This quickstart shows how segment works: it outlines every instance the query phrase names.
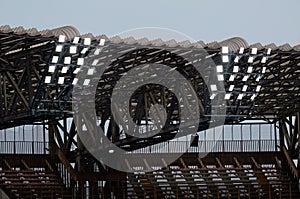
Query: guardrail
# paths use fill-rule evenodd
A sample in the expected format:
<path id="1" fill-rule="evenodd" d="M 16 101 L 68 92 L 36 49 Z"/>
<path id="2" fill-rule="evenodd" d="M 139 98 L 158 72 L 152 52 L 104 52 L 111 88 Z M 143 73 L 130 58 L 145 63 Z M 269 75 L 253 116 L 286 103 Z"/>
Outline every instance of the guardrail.
<path id="1" fill-rule="evenodd" d="M 49 144 L 48 142 L 32 141 L 0 141 L 0 154 L 49 154 Z"/>

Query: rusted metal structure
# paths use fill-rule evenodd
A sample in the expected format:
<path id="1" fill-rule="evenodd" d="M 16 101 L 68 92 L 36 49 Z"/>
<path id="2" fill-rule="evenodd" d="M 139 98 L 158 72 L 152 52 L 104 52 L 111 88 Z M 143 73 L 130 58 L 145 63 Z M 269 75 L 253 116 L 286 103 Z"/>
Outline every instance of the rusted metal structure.
<path id="1" fill-rule="evenodd" d="M 140 39 L 129 38 L 123 39 L 116 37 L 108 38 L 104 35 L 96 37 L 90 34 L 82 35 L 73 27 L 63 27 L 52 30 L 39 31 L 35 29 L 13 28 L 1 25 L 0 30 L 0 129 L 0 187 L 10 198 L 296 198 L 300 197 L 299 184 L 300 157 L 299 153 L 300 99 L 300 46 L 291 47 L 287 44 L 280 46 L 272 44 L 264 46 L 260 44 L 249 45 L 242 38 L 234 38 L 223 41 L 206 44 L 200 41 L 196 43 Z M 136 91 L 131 101 L 131 115 L 136 123 L 148 125 L 148 115 L 150 105 L 161 104 L 168 110 L 166 122 L 162 132 L 152 137 L 138 138 L 127 135 L 115 121 L 110 110 L 110 100 L 113 88 L 121 77 L 138 64 L 147 63 L 158 63 L 165 64 L 184 75 L 193 86 L 200 100 L 200 121 L 198 130 L 207 133 L 210 121 L 212 93 L 202 76 L 192 69 L 192 64 L 178 56 L 182 54 L 197 62 L 205 63 L 209 59 L 217 66 L 223 65 L 222 70 L 207 66 L 206 71 L 221 75 L 219 82 L 224 84 L 224 90 L 217 95 L 225 101 L 220 108 L 224 110 L 225 125 L 222 129 L 222 138 L 217 141 L 209 154 L 202 158 L 198 158 L 198 153 L 201 147 L 210 146 L 210 141 L 202 137 L 180 158 L 172 164 L 163 169 L 151 172 L 125 173 L 109 168 L 94 158 L 84 147 L 77 135 L 77 128 L 73 120 L 72 99 L 74 72 L 78 66 L 77 59 L 86 57 L 84 38 L 91 38 L 91 45 L 86 51 L 96 51 L 98 43 L 103 39 L 110 48 L 100 53 L 100 57 L 116 56 L 103 74 L 103 78 L 97 82 L 96 103 L 96 111 L 100 127 L 107 125 L 106 135 L 114 144 L 125 150 L 149 154 L 161 143 L 172 149 L 164 153 L 183 153 L 181 146 L 188 144 L 183 141 L 172 142 L 180 120 L 179 106 L 175 96 L 166 88 L 156 85 L 148 85 Z M 70 57 L 68 72 L 62 74 L 65 56 Z M 74 54 L 69 52 L 75 37 L 79 37 Z M 54 70 L 50 69 L 55 55 L 57 59 Z M 59 35 L 65 35 L 67 40 L 59 41 Z M 229 97 L 225 97 L 227 90 L 232 90 Z M 245 75 L 248 87 L 244 91 Z M 204 49 L 207 54 L 203 56 L 200 52 Z M 63 77 L 63 83 L 58 83 L 60 77 Z M 271 136 L 264 139 L 266 133 Z M 59 44 L 62 49 L 57 51 Z M 229 47 L 223 51 L 223 46 Z M 230 133 L 232 139 L 227 139 Z"/>

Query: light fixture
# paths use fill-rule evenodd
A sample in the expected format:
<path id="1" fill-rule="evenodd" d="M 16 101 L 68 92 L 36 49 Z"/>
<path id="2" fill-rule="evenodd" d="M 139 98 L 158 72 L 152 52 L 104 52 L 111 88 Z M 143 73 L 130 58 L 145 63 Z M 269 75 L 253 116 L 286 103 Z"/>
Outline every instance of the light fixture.
<path id="1" fill-rule="evenodd" d="M 230 85 L 228 91 L 233 91 L 234 87 L 234 85 Z"/>
<path id="2" fill-rule="evenodd" d="M 259 92 L 261 88 L 261 85 L 257 85 L 256 90 L 256 92 Z"/>
<path id="3" fill-rule="evenodd" d="M 78 81 L 78 78 L 74 78 L 72 82 L 72 85 L 76 85 Z"/>
<path id="4" fill-rule="evenodd" d="M 256 79 L 257 82 L 259 82 L 261 78 L 261 75 L 258 75 Z"/>
<path id="5" fill-rule="evenodd" d="M 234 81 L 235 75 L 230 75 L 229 80 L 230 81 Z"/>
<path id="6" fill-rule="evenodd" d="M 237 66 L 233 66 L 233 72 L 236 73 L 239 71 L 239 66 L 235 65 Z"/>
<path id="7" fill-rule="evenodd" d="M 99 60 L 98 59 L 94 59 L 92 63 L 92 66 L 96 66 Z"/>
<path id="8" fill-rule="evenodd" d="M 59 35 L 59 40 L 57 41 L 61 43 L 65 42 L 66 38 L 66 36 L 64 35 Z"/>
<path id="9" fill-rule="evenodd" d="M 93 75 L 94 73 L 95 68 L 92 68 L 88 69 L 87 75 Z"/>
<path id="10" fill-rule="evenodd" d="M 59 58 L 58 56 L 53 56 L 52 59 L 52 63 L 57 63 Z"/>
<path id="11" fill-rule="evenodd" d="M 210 84 L 211 90 L 212 91 L 217 91 L 217 85 L 216 84 L 212 84 L 211 86 Z"/>
<path id="12" fill-rule="evenodd" d="M 58 84 L 63 84 L 64 82 L 64 77 L 59 77 L 58 82 Z"/>
<path id="13" fill-rule="evenodd" d="M 76 68 L 73 72 L 73 74 L 78 74 L 78 73 L 80 70 L 80 68 Z"/>
<path id="14" fill-rule="evenodd" d="M 222 71 L 223 73 L 223 66 L 221 65 L 217 65 L 216 68 L 217 72 L 221 73 Z"/>
<path id="15" fill-rule="evenodd" d="M 218 81 L 224 81 L 224 76 L 222 74 L 218 74 L 220 75 L 217 75 Z"/>
<path id="16" fill-rule="evenodd" d="M 239 100 L 241 100 L 242 99 L 244 94 L 239 94 L 237 98 Z"/>
<path id="17" fill-rule="evenodd" d="M 101 51 L 101 48 L 97 48 L 94 52 L 94 55 L 99 55 Z"/>
<path id="18" fill-rule="evenodd" d="M 257 95 L 258 94 L 253 94 L 250 99 L 253 101 Z"/>
<path id="19" fill-rule="evenodd" d="M 90 79 L 85 79 L 83 83 L 84 87 L 85 86 L 89 85 L 90 81 Z"/>
<path id="20" fill-rule="evenodd" d="M 55 51 L 58 52 L 62 52 L 63 46 L 64 45 L 57 45 Z"/>
<path id="21" fill-rule="evenodd" d="M 243 92 L 246 92 L 248 87 L 247 85 L 244 85 L 242 89 Z"/>
<path id="22" fill-rule="evenodd" d="M 251 54 L 256 55 L 257 54 L 257 50 L 259 49 L 255 48 L 252 48 L 251 50 Z"/>
<path id="23" fill-rule="evenodd" d="M 73 42 L 74 44 L 78 44 L 80 39 L 80 37 L 74 37 Z"/>
<path id="24" fill-rule="evenodd" d="M 216 94 L 214 92 L 210 97 L 211 100 L 215 98 Z"/>
<path id="25" fill-rule="evenodd" d="M 249 75 L 245 75 L 242 79 L 242 81 L 247 81 L 249 77 Z"/>
<path id="26" fill-rule="evenodd" d="M 268 58 L 264 56 L 261 61 L 261 63 L 266 63 L 267 59 Z"/>
<path id="27" fill-rule="evenodd" d="M 262 70 L 263 75 L 266 71 L 266 67 L 263 67 Z"/>
<path id="28" fill-rule="evenodd" d="M 55 72 L 56 66 L 54 65 L 50 65 L 48 71 L 48 72 L 53 73 Z"/>
<path id="29" fill-rule="evenodd" d="M 253 66 L 248 66 L 247 73 L 252 73 L 253 69 Z"/>
<path id="30" fill-rule="evenodd" d="M 67 73 L 67 71 L 69 67 L 68 66 L 64 66 L 61 71 L 61 73 Z"/>
<path id="31" fill-rule="evenodd" d="M 91 45 L 91 38 L 84 38 L 84 45 Z"/>
<path id="32" fill-rule="evenodd" d="M 222 49 L 222 54 L 228 54 L 229 51 L 228 46 L 223 46 Z"/>
<path id="33" fill-rule="evenodd" d="M 100 39 L 99 45 L 102 46 L 106 45 L 105 44 L 105 39 Z"/>
<path id="34" fill-rule="evenodd" d="M 84 58 L 78 58 L 77 61 L 77 65 L 83 65 L 84 63 Z"/>
<path id="35" fill-rule="evenodd" d="M 224 97 L 224 99 L 228 100 L 229 98 L 230 100 L 231 94 L 230 93 L 226 93 Z"/>
<path id="36" fill-rule="evenodd" d="M 50 83 L 51 81 L 51 76 L 46 76 L 45 79 L 45 83 Z"/>
<path id="37" fill-rule="evenodd" d="M 65 57 L 64 60 L 64 64 L 71 64 L 71 57 Z"/>
<path id="38" fill-rule="evenodd" d="M 234 63 L 238 63 L 239 61 L 239 56 L 236 56 L 234 60 Z"/>
<path id="39" fill-rule="evenodd" d="M 253 63 L 254 57 L 250 56 L 248 59 L 248 63 Z"/>
<path id="40" fill-rule="evenodd" d="M 228 63 L 229 61 L 229 57 L 227 55 L 223 55 L 222 58 L 222 62 L 224 63 Z"/>
<path id="41" fill-rule="evenodd" d="M 81 54 L 85 54 L 87 52 L 88 48 L 83 48 L 81 52 Z"/>
<path id="42" fill-rule="evenodd" d="M 239 52 L 239 54 L 243 54 L 244 50 L 244 47 L 240 47 Z"/>
<path id="43" fill-rule="evenodd" d="M 70 46 L 70 50 L 69 48 L 70 54 L 76 54 L 77 50 L 77 46 Z"/>
<path id="44" fill-rule="evenodd" d="M 270 55 L 271 53 L 271 48 L 268 48 L 267 53 L 267 55 Z"/>

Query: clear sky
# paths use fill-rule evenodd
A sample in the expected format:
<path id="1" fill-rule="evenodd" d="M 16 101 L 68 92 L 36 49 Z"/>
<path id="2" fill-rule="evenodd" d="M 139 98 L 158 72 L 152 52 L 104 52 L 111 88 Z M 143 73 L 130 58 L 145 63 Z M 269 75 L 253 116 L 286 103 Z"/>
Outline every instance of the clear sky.
<path id="1" fill-rule="evenodd" d="M 146 1 L 138 0 L 129 0 L 123 1 L 109 0 L 105 1 L 95 0 L 91 1 L 61 0 L 40 1 L 30 0 L 19 1 L 13 0 L 2 0 L 0 7 L 0 25 L 8 24 L 13 27 L 21 25 L 26 28 L 35 27 L 39 29 L 49 29 L 65 25 L 73 25 L 82 33 L 86 33 L 90 32 L 96 35 L 105 34 L 110 36 L 129 29 L 143 27 L 155 27 L 170 28 L 184 33 L 197 40 L 202 40 L 206 43 L 214 41 L 220 41 L 231 37 L 238 36 L 245 38 L 249 44 L 260 42 L 263 44 L 274 43 L 278 45 L 286 43 L 290 43 L 293 46 L 300 42 L 300 0 L 253 0 L 249 1 L 237 0 L 187 0 L 183 1 L 169 0 L 150 0 Z"/>

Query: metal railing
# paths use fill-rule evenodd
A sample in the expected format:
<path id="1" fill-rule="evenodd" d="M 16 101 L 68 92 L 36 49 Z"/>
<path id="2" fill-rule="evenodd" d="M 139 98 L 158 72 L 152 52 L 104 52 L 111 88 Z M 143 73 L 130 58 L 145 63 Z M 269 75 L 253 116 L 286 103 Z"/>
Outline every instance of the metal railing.
<path id="1" fill-rule="evenodd" d="M 49 154 L 49 144 L 48 142 L 32 141 L 0 141 L 0 154 Z"/>

